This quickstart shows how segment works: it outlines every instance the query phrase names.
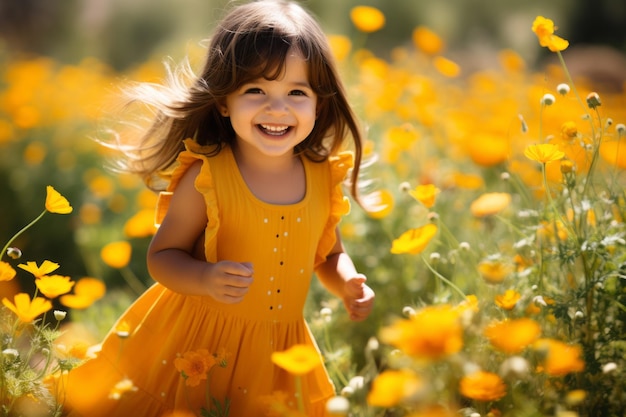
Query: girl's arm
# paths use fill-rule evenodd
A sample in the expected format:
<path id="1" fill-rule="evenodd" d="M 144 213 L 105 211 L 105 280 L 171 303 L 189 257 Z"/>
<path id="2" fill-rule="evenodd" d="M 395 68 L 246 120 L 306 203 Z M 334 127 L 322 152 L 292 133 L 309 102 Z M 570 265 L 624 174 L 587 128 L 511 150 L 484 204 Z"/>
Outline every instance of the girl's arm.
<path id="1" fill-rule="evenodd" d="M 336 241 L 335 245 L 327 257 L 325 262 L 319 265 L 316 270 L 316 274 L 323 285 L 333 294 L 342 299 L 351 319 L 355 321 L 361 321 L 368 317 L 373 307 L 375 295 L 372 289 L 365 284 L 366 278 L 363 274 L 358 273 L 350 257 L 345 251 L 338 228 L 336 231 Z"/>
<path id="2" fill-rule="evenodd" d="M 226 261 L 215 263 L 206 262 L 193 257 L 194 248 L 203 234 L 207 224 L 206 206 L 202 195 L 196 190 L 194 183 L 202 164 L 199 160 L 191 166 L 182 177 L 172 196 L 168 210 L 148 249 L 147 264 L 149 272 L 154 279 L 171 290 L 182 294 L 210 296 L 221 302 L 234 303 L 241 301 L 252 281 L 252 268 L 251 264 Z"/>

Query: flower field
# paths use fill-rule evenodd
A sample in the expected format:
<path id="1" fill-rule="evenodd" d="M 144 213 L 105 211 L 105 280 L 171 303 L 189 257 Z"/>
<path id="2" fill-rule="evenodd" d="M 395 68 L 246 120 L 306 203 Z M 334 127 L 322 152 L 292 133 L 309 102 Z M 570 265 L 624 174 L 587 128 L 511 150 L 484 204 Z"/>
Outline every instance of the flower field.
<path id="1" fill-rule="evenodd" d="M 384 59 L 343 36 L 329 36 L 352 101 L 364 125 L 367 140 L 361 187 L 363 209 L 355 203 L 341 225 L 344 241 L 356 264 L 377 294 L 374 313 L 365 323 L 351 323 L 339 302 L 314 283 L 307 309 L 311 327 L 323 352 L 339 396 L 328 404 L 333 414 L 357 417 L 477 416 L 623 416 L 626 409 L 626 177 L 626 85 L 616 90 L 601 89 L 598 80 L 570 77 L 567 33 L 558 33 L 551 19 L 539 17 L 527 27 L 554 56 L 556 64 L 534 70 L 513 50 L 498 51 L 496 68 L 466 74 L 462 63 L 447 58 L 446 41 L 426 27 L 417 27 L 409 44 L 396 47 Z M 0 256 L 1 337 L 0 416 L 60 415 L 62 406 L 49 391 L 49 379 L 67 372 L 88 355 L 126 306 L 150 284 L 143 258 L 152 233 L 156 197 L 136 178 L 109 170 L 112 152 L 93 139 L 108 137 L 115 90 L 123 79 L 155 81 L 163 74 L 160 62 L 147 62 L 122 75 L 90 57 L 73 66 L 46 57 L 19 57 L 0 50 L 0 195 L 0 241 L 7 244 Z M 365 37 L 385 24 L 384 16 L 372 8 L 356 8 L 350 18 Z M 123 381 L 113 396 L 132 395 L 132 381 Z M 299 416 L 299 411 L 276 406 L 276 415 Z M 288 356 L 279 357 L 278 366 L 295 362 Z"/>

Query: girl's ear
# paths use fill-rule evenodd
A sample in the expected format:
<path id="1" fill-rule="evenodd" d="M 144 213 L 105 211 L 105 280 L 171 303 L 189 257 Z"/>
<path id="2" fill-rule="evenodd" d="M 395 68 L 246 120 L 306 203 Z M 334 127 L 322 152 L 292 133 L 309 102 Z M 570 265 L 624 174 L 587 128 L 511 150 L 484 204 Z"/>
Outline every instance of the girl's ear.
<path id="1" fill-rule="evenodd" d="M 219 103 L 217 106 L 220 113 L 223 117 L 229 117 L 229 112 L 227 106 L 224 104 L 226 103 Z"/>

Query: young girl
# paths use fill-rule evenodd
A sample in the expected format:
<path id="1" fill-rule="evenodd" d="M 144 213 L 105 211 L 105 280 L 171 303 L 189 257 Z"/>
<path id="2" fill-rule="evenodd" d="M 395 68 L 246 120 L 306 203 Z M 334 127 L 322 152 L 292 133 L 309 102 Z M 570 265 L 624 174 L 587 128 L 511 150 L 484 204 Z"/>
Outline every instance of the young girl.
<path id="1" fill-rule="evenodd" d="M 223 19 L 212 39 L 201 75 L 186 89 L 180 81 L 167 88 L 137 89 L 139 101 L 157 108 L 156 118 L 133 155 L 131 168 L 142 175 L 150 185 L 154 176 L 169 178 L 168 193 L 161 193 L 158 210 L 165 214 L 149 248 L 147 262 L 155 284 L 130 307 L 104 342 L 98 356 L 68 373 L 65 408 L 71 416 L 161 417 L 186 410 L 196 413 L 229 403 L 231 417 L 265 416 L 267 399 L 272 397 L 295 409 L 304 403 L 306 416 L 325 416 L 325 401 L 334 395 L 334 388 L 322 365 L 298 379 L 272 363 L 271 355 L 297 345 L 316 346 L 303 318 L 303 309 L 313 271 L 329 291 L 342 299 L 352 321 L 364 320 L 372 309 L 374 294 L 344 251 L 336 225 L 350 207 L 340 188 L 351 167 L 351 192 L 355 196 L 361 149 L 361 136 L 338 75 L 325 37 L 315 20 L 295 3 L 265 0 L 238 6 Z M 339 151 L 350 137 L 355 156 Z"/>

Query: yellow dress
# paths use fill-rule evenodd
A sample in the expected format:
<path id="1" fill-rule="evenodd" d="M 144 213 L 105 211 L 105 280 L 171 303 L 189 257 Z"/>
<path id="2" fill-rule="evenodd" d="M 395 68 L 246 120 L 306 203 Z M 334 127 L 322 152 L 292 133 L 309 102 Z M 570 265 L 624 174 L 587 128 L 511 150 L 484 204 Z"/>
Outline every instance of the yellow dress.
<path id="1" fill-rule="evenodd" d="M 188 139 L 186 151 L 182 152 L 168 190 L 173 192 L 185 171 L 198 159 L 204 162 L 194 185 L 204 196 L 209 221 L 205 233 L 205 254 L 208 261 L 228 260 L 253 263 L 255 276 L 249 292 L 239 304 L 222 304 L 209 297 L 185 296 L 171 291 L 157 283 L 145 292 L 119 319 L 117 326 L 123 323 L 129 327 L 129 337 L 120 337 L 114 329 L 106 337 L 97 356 L 70 372 L 64 384 L 65 404 L 70 416 L 99 417 L 136 417 L 181 416 L 184 409 L 200 413 L 201 406 L 206 408 L 207 379 L 191 387 L 175 367 L 175 360 L 188 352 L 203 349 L 212 354 L 226 355 L 226 367 L 215 366 L 208 381 L 208 395 L 221 402 L 230 401 L 230 417 L 264 417 L 268 398 L 280 399 L 296 409 L 296 378 L 271 363 L 271 353 L 283 351 L 296 344 L 308 344 L 317 347 L 303 318 L 303 308 L 315 267 L 323 261 L 335 242 L 335 229 L 341 217 L 349 211 L 349 202 L 342 192 L 341 184 L 352 163 L 351 154 L 343 153 L 319 164 L 303 158 L 306 177 L 306 194 L 300 202 L 289 205 L 272 205 L 259 200 L 251 193 L 241 176 L 230 148 L 225 146 L 217 156 L 205 156 L 207 149 Z M 334 394 L 334 388 L 324 368 L 320 366 L 302 379 L 302 390 L 308 416 L 325 416 L 324 402 Z"/>

